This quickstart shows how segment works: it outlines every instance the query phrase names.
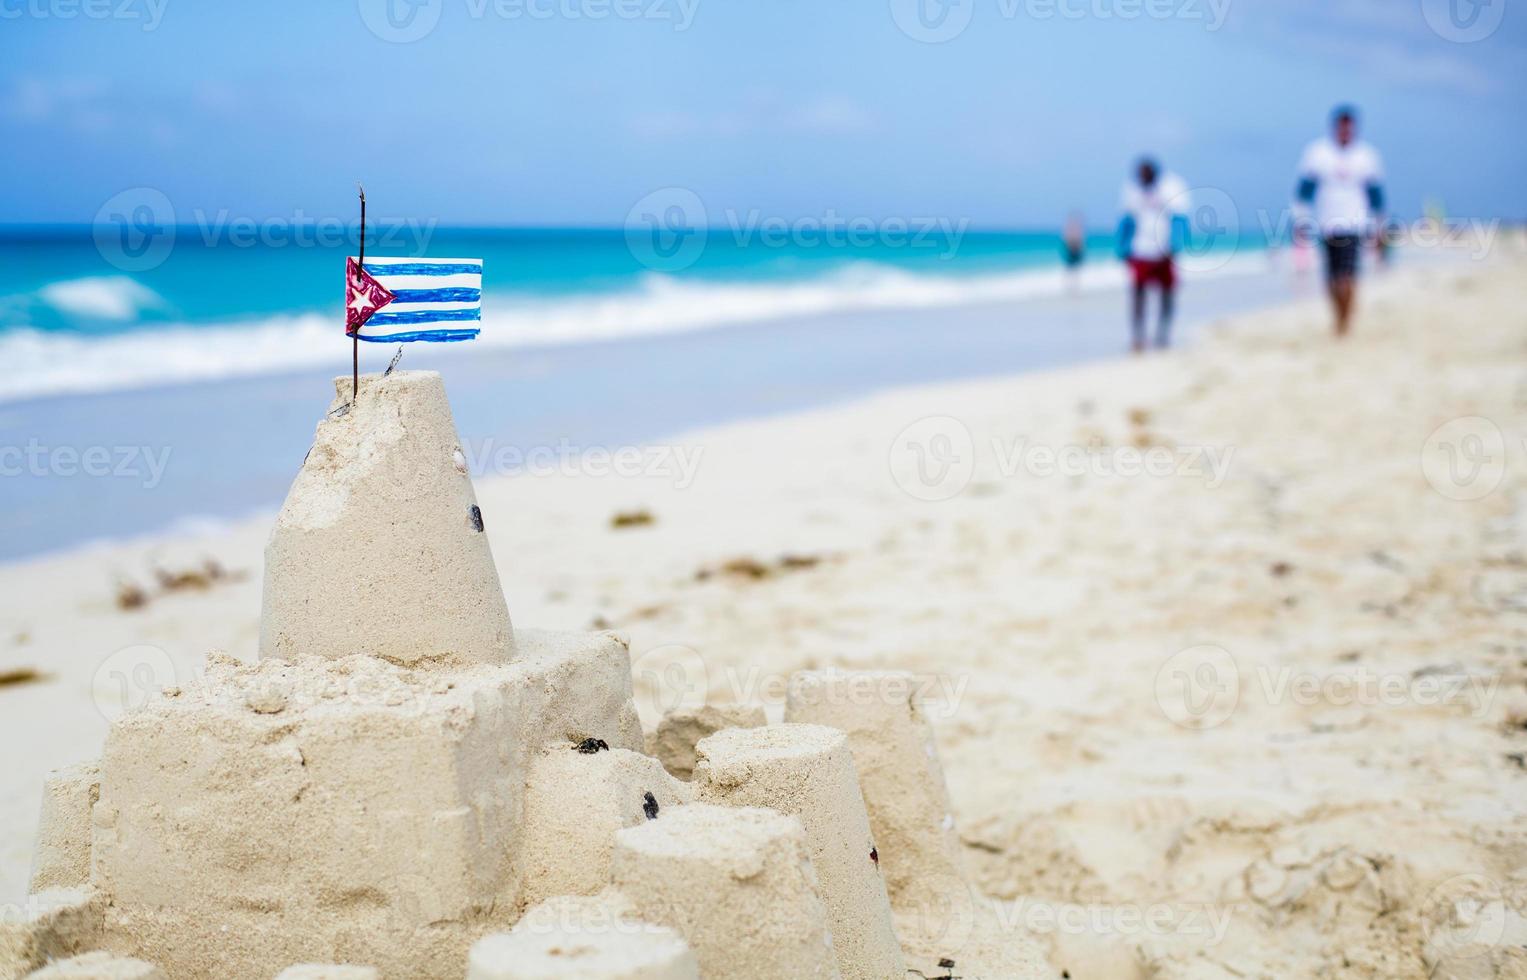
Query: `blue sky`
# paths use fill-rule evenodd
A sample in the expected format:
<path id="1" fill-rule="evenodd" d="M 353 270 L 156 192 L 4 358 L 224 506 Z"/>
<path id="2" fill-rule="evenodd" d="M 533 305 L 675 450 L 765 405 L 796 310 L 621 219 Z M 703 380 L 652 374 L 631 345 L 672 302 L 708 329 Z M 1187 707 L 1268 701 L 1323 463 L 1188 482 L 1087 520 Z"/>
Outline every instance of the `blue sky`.
<path id="1" fill-rule="evenodd" d="M 353 180 L 361 176 L 377 209 L 453 223 L 619 225 L 642 195 L 667 185 L 693 189 L 708 207 L 781 216 L 956 217 L 980 227 L 1055 227 L 1072 206 L 1106 227 L 1129 161 L 1149 149 L 1195 186 L 1225 192 L 1244 214 L 1285 203 L 1300 150 L 1339 100 L 1363 107 L 1367 134 L 1386 156 L 1396 213 L 1413 217 L 1428 194 L 1443 198 L 1454 215 L 1527 217 L 1527 5 L 1498 0 L 1260 0 L 425 0 L 407 21 L 411 0 L 0 0 L 0 221 L 88 222 L 113 193 L 141 185 L 163 190 L 182 218 L 194 210 L 248 217 L 353 216 Z M 420 40 L 389 44 L 386 3 L 399 24 L 434 27 Z M 942 44 L 908 35 L 965 26 Z M 1499 21 L 1484 40 L 1460 39 Z"/>

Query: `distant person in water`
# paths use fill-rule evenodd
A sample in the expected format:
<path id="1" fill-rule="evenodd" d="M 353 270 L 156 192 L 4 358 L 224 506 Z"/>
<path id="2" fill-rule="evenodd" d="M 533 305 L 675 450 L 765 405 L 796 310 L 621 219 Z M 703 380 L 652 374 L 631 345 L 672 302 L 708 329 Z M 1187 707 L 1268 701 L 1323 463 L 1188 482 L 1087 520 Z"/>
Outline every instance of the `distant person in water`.
<path id="1" fill-rule="evenodd" d="M 1380 267 L 1388 268 L 1393 260 L 1393 245 L 1402 233 L 1399 225 L 1392 220 L 1384 223 L 1380 229 L 1375 241 L 1375 256 Z"/>
<path id="2" fill-rule="evenodd" d="M 1069 288 L 1074 293 L 1077 288 L 1077 280 L 1081 266 L 1085 259 L 1085 224 L 1080 212 L 1073 212 L 1068 218 L 1062 233 L 1062 255 L 1068 275 Z"/>
<path id="3" fill-rule="evenodd" d="M 1295 207 L 1295 235 L 1302 240 L 1319 239 L 1325 255 L 1328 288 L 1335 315 L 1334 327 L 1337 338 L 1347 336 L 1354 304 L 1362 243 L 1384 229 L 1383 167 L 1378 152 L 1357 138 L 1357 115 L 1354 108 L 1343 106 L 1332 112 L 1332 135 L 1315 140 L 1305 149 L 1300 165 Z"/>
<path id="4" fill-rule="evenodd" d="M 1085 227 L 1084 220 L 1080 212 L 1072 212 L 1068 217 L 1062 233 L 1062 252 L 1066 267 L 1073 270 L 1081 266 L 1085 259 Z"/>
<path id="5" fill-rule="evenodd" d="M 1147 294 L 1151 286 L 1159 287 L 1160 309 L 1155 342 L 1158 348 L 1168 347 L 1175 300 L 1176 271 L 1173 257 L 1187 245 L 1189 196 L 1185 183 L 1173 173 L 1165 172 L 1152 158 L 1143 158 L 1137 163 L 1134 178 L 1126 183 L 1121 194 L 1121 218 L 1116 236 L 1119 257 L 1128 263 L 1132 280 L 1132 349 L 1138 354 L 1146 349 Z"/>

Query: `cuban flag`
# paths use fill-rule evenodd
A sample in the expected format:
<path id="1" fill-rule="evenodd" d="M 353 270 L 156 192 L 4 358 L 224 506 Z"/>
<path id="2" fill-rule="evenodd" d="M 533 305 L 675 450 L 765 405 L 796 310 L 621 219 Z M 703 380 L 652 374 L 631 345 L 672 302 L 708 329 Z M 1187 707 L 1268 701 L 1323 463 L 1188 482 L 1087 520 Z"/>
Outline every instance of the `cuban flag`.
<path id="1" fill-rule="evenodd" d="M 346 332 L 362 340 L 383 343 L 421 341 L 457 341 L 475 339 L 480 331 L 482 260 L 474 258 L 415 258 L 367 257 L 363 267 L 354 256 L 347 260 L 346 291 Z"/>

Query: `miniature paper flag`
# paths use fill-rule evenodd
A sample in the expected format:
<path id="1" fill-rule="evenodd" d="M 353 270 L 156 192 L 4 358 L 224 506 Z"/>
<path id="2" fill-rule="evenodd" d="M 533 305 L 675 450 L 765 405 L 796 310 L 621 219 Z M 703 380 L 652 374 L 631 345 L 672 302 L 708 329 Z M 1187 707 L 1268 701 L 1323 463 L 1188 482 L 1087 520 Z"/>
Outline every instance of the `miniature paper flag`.
<path id="1" fill-rule="evenodd" d="M 368 273 L 362 269 L 354 257 L 347 258 L 346 285 L 346 332 L 352 334 L 365 324 L 375 312 L 395 300 L 395 295 Z"/>
<path id="2" fill-rule="evenodd" d="M 347 275 L 347 325 L 360 315 L 360 325 L 349 328 L 361 340 L 384 343 L 419 341 L 454 341 L 474 339 L 480 333 L 482 260 L 474 258 L 367 258 L 362 269 L 352 256 L 348 265 L 360 273 L 359 285 L 374 284 L 375 290 L 363 293 Z M 363 307 L 372 302 L 378 304 L 366 311 L 353 308 L 352 301 Z"/>

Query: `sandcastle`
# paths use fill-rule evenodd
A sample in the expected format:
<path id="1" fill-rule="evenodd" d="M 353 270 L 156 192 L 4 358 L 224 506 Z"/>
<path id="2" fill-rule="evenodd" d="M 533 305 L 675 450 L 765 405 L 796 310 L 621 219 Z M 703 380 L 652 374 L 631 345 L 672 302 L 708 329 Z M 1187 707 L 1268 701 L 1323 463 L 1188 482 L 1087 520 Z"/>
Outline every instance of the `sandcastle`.
<path id="1" fill-rule="evenodd" d="M 893 924 L 892 901 L 924 872 L 955 868 L 947 805 L 932 742 L 903 697 L 890 708 L 840 697 L 854 677 L 880 692 L 894 675 L 806 673 L 791 681 L 788 725 L 765 726 L 755 707 L 730 707 L 670 721 L 661 740 L 677 774 L 643 751 L 626 640 L 616 633 L 561 634 L 512 627 L 486 533 L 438 374 L 403 372 L 363 378 L 354 404 L 344 378 L 273 529 L 267 550 L 259 657 L 253 664 L 212 652 L 201 677 L 114 721 L 99 760 L 54 774 L 45 791 L 27 921 L 0 926 L 0 977 L 338 980 L 583 978 L 587 980 L 902 978 L 906 968 Z"/>

